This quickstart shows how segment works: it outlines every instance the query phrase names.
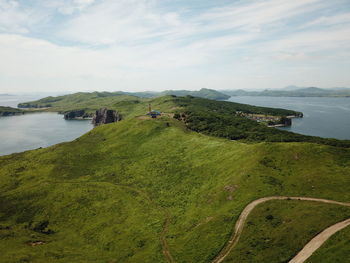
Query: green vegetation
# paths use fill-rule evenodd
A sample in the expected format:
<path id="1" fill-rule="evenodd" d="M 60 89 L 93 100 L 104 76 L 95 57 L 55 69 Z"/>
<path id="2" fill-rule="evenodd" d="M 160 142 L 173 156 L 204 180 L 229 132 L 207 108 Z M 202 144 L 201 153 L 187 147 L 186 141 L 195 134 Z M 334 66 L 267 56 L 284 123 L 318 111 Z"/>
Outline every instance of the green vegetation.
<path id="1" fill-rule="evenodd" d="M 21 108 L 40 108 L 44 110 L 60 112 L 61 113 L 78 110 L 84 110 L 87 114 L 91 115 L 98 109 L 102 107 L 113 107 L 114 103 L 130 101 L 130 103 L 135 102 L 139 102 L 141 99 L 137 97 L 128 95 L 124 95 L 119 92 L 112 93 L 108 92 L 97 92 L 87 93 L 81 92 L 77 93 L 55 97 L 48 97 L 35 101 L 31 102 L 21 103 L 18 106 Z"/>
<path id="2" fill-rule="evenodd" d="M 130 118 L 117 123 L 100 126 L 72 142 L 59 144 L 48 148 L 0 157 L 0 240 L 1 262 L 165 262 L 160 239 L 168 215 L 170 219 L 165 236 L 175 262 L 208 262 L 215 257 L 227 241 L 239 214 L 246 205 L 257 198 L 275 195 L 308 196 L 350 202 L 350 149 L 307 143 L 245 143 L 207 136 L 188 130 L 182 121 L 166 117 L 153 119 Z M 298 208 L 305 216 L 304 223 L 310 226 L 322 219 L 326 224 L 331 223 L 330 212 L 335 220 L 348 215 L 348 210 L 324 205 L 291 203 L 283 206 L 275 202 L 267 204 L 270 208 L 269 214 L 277 218 L 288 215 L 285 207 L 296 205 L 291 210 L 295 215 Z M 286 251 L 294 251 L 314 232 L 309 232 L 291 244 L 285 243 Z M 157 100 L 165 108 L 172 107 L 177 98 L 168 97 Z M 258 255 L 260 247 L 242 239 L 248 246 L 246 250 Z M 293 220 L 288 225 L 289 229 L 302 232 L 299 220 Z M 282 230 L 278 240 L 288 240 L 289 234 Z M 255 212 L 262 217 L 267 216 L 263 206 Z M 263 253 L 273 255 L 275 247 L 265 248 Z M 315 212 L 315 217 L 305 212 L 309 208 Z M 268 230 L 272 228 L 268 224 L 261 227 Z M 133 115 L 140 106 L 135 106 Z"/>
<path id="3" fill-rule="evenodd" d="M 350 226 L 333 235 L 330 239 L 307 260 L 306 263 L 320 263 L 318 262 L 327 263 L 350 263 L 350 249 L 349 251 L 350 243 Z"/>
<path id="4" fill-rule="evenodd" d="M 183 96 L 187 96 L 189 95 L 191 96 L 203 98 L 215 100 L 226 100 L 230 98 L 231 96 L 228 95 L 218 91 L 210 89 L 202 88 L 201 90 L 197 91 L 177 90 L 168 90 L 160 93 L 160 96 L 169 95 Z"/>
<path id="5" fill-rule="evenodd" d="M 126 95 L 121 95 L 117 93 L 112 96 L 110 93 L 96 93 L 79 93 L 57 97 L 48 97 L 35 102 L 25 103 L 23 105 L 39 107 L 46 107 L 50 105 L 49 111 L 57 111 L 62 113 L 79 110 L 84 110 L 86 115 L 92 116 L 95 111 L 101 107 L 105 107 L 116 110 L 121 114 L 123 118 L 131 118 L 137 116 L 144 115 L 148 110 L 148 105 L 151 104 L 153 109 L 157 109 L 171 115 L 175 118 L 184 122 L 188 128 L 194 131 L 218 137 L 222 137 L 234 140 L 244 140 L 254 142 L 312 142 L 329 145 L 345 147 L 350 147 L 350 142 L 333 139 L 329 139 L 298 134 L 277 129 L 270 128 L 265 125 L 249 119 L 241 115 L 241 113 L 250 114 L 261 114 L 284 117 L 292 115 L 297 116 L 302 116 L 302 113 L 291 110 L 255 106 L 231 102 L 210 100 L 191 96 L 182 97 L 178 97 L 174 95 L 161 97 L 152 99 L 147 99 Z"/>
<path id="6" fill-rule="evenodd" d="M 14 115 L 23 114 L 26 112 L 24 111 L 23 110 L 10 107 L 8 107 L 0 106 L 0 116 L 10 116 Z"/>
<path id="7" fill-rule="evenodd" d="M 234 140 L 244 139 L 245 140 L 259 142 L 259 141 L 278 142 L 312 142 L 336 146 L 350 147 L 350 141 L 344 141 L 333 139 L 329 139 L 298 134 L 277 129 L 273 129 L 246 118 L 235 113 L 238 112 L 285 116 L 292 115 L 302 115 L 302 113 L 288 110 L 262 107 L 252 106 L 251 105 L 228 102 L 221 102 L 190 97 L 189 96 L 174 99 L 178 105 L 182 107 L 174 117 L 185 122 L 187 127 L 192 130 L 214 136 L 228 138 Z"/>
<path id="8" fill-rule="evenodd" d="M 301 115 L 301 113 L 289 110 L 259 107 L 242 104 L 209 100 L 190 96 L 178 97 L 174 95 L 148 99 L 123 94 L 86 93 L 46 98 L 26 106 L 47 107 L 52 111 L 83 110 L 89 113 L 101 107 L 118 110 L 125 118 L 121 122 L 99 126 L 76 140 L 46 148 L 0 157 L 0 262 L 166 262 L 161 240 L 166 240 L 175 262 L 210 262 L 221 250 L 231 235 L 233 227 L 240 213 L 247 204 L 261 197 L 277 195 L 315 197 L 350 202 L 350 155 L 349 142 L 301 135 L 272 128 L 241 116 L 241 113 L 278 116 Z M 225 262 L 287 262 L 312 237 L 326 227 L 349 216 L 350 208 L 302 201 L 283 200 L 266 202 L 257 207 L 249 217 L 241 239 Z M 321 257 L 327 254 L 330 260 L 335 253 L 338 258 L 345 259 L 348 254 L 345 241 L 336 242 L 332 238 L 319 253 Z M 164 114 L 161 118 L 151 119 L 146 116 L 149 104 Z"/>
<path id="9" fill-rule="evenodd" d="M 114 92 L 94 92 L 90 93 L 86 92 L 82 92 L 60 96 L 54 97 L 50 96 L 36 101 L 21 103 L 17 106 L 20 108 L 51 108 L 50 110 L 61 112 L 84 109 L 87 113 L 91 113 L 95 110 L 102 107 L 112 107 L 115 103 L 128 101 L 135 102 L 143 101 L 143 98 L 147 98 L 160 97 L 166 95 L 175 95 L 184 96 L 189 95 L 217 100 L 227 100 L 230 96 L 227 95 L 214 90 L 206 89 L 202 89 L 199 91 L 189 91 L 183 90 L 175 91 L 171 90 L 162 92 L 120 92 L 122 91 Z"/>
<path id="10" fill-rule="evenodd" d="M 247 262 L 272 263 L 288 262 L 302 249 L 304 245 L 320 232 L 329 226 L 350 217 L 350 208 L 308 201 L 282 200 L 284 201 L 270 201 L 257 206 L 249 216 L 246 223 L 241 237 L 237 245 L 224 262 L 238 262 L 243 263 Z M 317 262 L 325 262 L 321 260 Z"/>

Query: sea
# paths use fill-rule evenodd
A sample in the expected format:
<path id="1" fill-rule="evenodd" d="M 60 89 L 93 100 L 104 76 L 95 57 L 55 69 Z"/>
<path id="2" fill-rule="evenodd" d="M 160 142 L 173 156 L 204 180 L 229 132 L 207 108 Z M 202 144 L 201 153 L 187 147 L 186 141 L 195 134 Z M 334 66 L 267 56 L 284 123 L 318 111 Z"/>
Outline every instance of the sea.
<path id="1" fill-rule="evenodd" d="M 0 117 L 0 155 L 4 155 L 34 149 L 41 147 L 47 147 L 55 144 L 74 140 L 87 132 L 93 128 L 90 120 L 65 120 L 62 115 L 55 113 L 34 113 L 32 114 L 18 115 L 14 116 Z M 0 106 L 7 106 L 16 107 L 18 103 L 30 101 L 43 97 L 39 95 L 9 96 L 0 95 Z"/>
<path id="2" fill-rule="evenodd" d="M 288 109 L 303 112 L 304 117 L 293 119 L 292 127 L 286 127 L 280 128 L 290 131 L 303 134 L 323 137 L 327 138 L 346 139 L 350 139 L 350 98 L 292 97 L 286 97 L 239 96 L 235 97 L 231 97 L 229 101 L 254 105 Z M 4 155 L 34 149 L 41 147 L 47 147 L 59 143 L 74 140 L 87 132 L 93 128 L 90 120 L 64 120 L 63 116 L 56 113 L 34 113 L 29 114 L 5 117 L 0 117 L 0 155 Z M 44 96 L 38 94 L 36 95 L 20 95 L 16 96 L 0 95 L 0 106 L 7 106 L 16 107 L 18 103 L 35 100 Z"/>
<path id="3" fill-rule="evenodd" d="M 253 105 L 278 108 L 288 109 L 303 112 L 304 116 L 303 118 L 294 118 L 292 121 L 292 126 L 280 128 L 286 130 L 297 133 L 328 138 L 345 139 L 350 140 L 350 97 L 341 97 L 337 98 L 333 97 L 275 97 L 253 96 L 234 96 L 229 99 L 229 101 Z"/>

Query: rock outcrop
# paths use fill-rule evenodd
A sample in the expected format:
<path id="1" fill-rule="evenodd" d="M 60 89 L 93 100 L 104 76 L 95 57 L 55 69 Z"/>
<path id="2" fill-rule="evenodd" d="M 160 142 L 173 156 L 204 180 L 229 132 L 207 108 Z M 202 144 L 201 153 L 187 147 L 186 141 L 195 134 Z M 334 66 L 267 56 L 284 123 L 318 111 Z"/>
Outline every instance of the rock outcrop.
<path id="1" fill-rule="evenodd" d="M 21 115 L 25 113 L 23 112 L 0 112 L 0 116 L 10 116 Z"/>
<path id="2" fill-rule="evenodd" d="M 114 110 L 109 110 L 106 108 L 102 108 L 98 110 L 97 109 L 96 113 L 93 118 L 92 123 L 96 126 L 103 124 L 106 124 L 120 121 L 122 119 L 120 114 Z"/>
<path id="3" fill-rule="evenodd" d="M 10 107 L 8 107 L 0 106 L 0 116 L 9 116 L 20 115 L 25 113 L 25 111 L 18 109 Z"/>
<path id="4" fill-rule="evenodd" d="M 90 117 L 85 113 L 85 110 L 75 110 L 77 111 L 64 112 L 64 119 L 68 120 L 75 119 L 82 119 Z"/>

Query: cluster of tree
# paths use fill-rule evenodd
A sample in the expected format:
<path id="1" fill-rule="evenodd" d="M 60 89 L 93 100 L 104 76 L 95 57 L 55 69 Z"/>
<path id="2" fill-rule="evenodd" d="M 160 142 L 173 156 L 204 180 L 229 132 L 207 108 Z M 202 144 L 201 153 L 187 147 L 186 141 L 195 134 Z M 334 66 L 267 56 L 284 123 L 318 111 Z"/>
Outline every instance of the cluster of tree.
<path id="1" fill-rule="evenodd" d="M 350 141 L 345 141 L 333 139 L 329 139 L 312 136 L 308 136 L 268 127 L 267 126 L 239 115 L 235 114 L 237 110 L 241 111 L 245 111 L 249 113 L 264 114 L 293 115 L 298 113 L 287 110 L 267 108 L 228 102 L 222 102 L 190 97 L 188 96 L 183 98 L 176 98 L 179 105 L 183 106 L 183 110 L 176 113 L 173 117 L 185 122 L 187 127 L 191 130 L 214 136 L 227 138 L 233 140 L 237 140 L 242 139 L 250 141 L 285 142 L 312 142 L 335 146 L 346 147 L 350 147 Z"/>

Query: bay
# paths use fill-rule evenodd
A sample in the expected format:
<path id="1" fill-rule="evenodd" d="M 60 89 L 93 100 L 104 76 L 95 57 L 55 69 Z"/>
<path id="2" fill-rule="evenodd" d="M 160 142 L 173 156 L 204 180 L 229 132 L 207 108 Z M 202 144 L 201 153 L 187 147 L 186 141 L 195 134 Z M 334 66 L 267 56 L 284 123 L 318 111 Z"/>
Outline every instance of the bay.
<path id="1" fill-rule="evenodd" d="M 93 128 L 91 121 L 85 120 L 64 120 L 63 116 L 56 113 L 32 113 L 30 114 L 4 117 L 0 117 L 0 155 L 4 155 L 34 149 L 41 147 L 47 147 L 59 143 L 73 140 L 79 137 Z M 27 95 L 0 95 L 0 106 L 4 106 L 17 107 L 18 103 L 35 100 L 40 98 L 44 95 L 36 94 L 31 94 Z"/>
<path id="2" fill-rule="evenodd" d="M 280 128 L 282 129 L 307 135 L 318 136 L 327 138 L 346 139 L 350 139 L 350 98 L 346 97 L 341 98 L 327 97 L 275 97 L 253 96 L 234 96 L 229 99 L 229 101 L 260 106 L 289 109 L 303 112 L 304 116 L 303 118 L 295 118 L 292 122 L 292 126 Z"/>
<path id="3" fill-rule="evenodd" d="M 27 150 L 35 149 L 41 147 L 47 147 L 59 143 L 73 140 L 79 137 L 93 128 L 91 121 L 85 120 L 64 120 L 63 116 L 56 113 L 32 113 L 34 114 L 29 114 L 5 117 L 0 117 L 0 155 L 4 155 Z"/>

